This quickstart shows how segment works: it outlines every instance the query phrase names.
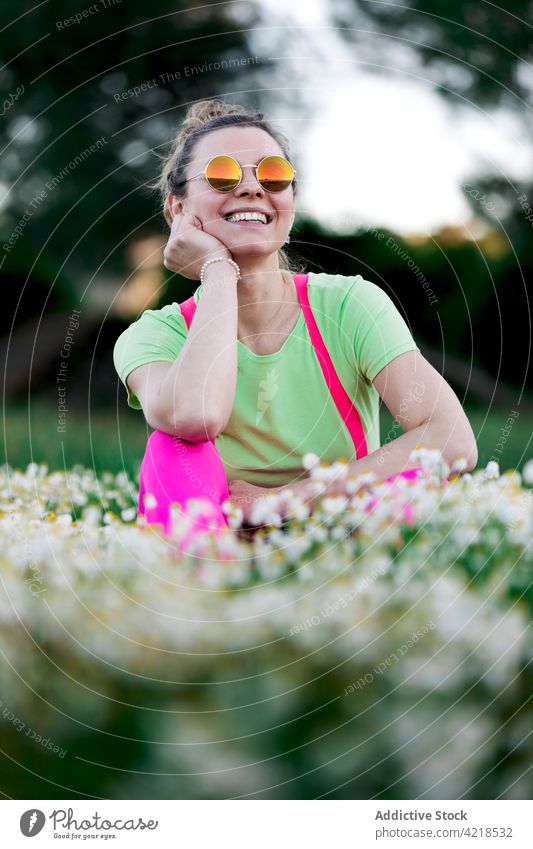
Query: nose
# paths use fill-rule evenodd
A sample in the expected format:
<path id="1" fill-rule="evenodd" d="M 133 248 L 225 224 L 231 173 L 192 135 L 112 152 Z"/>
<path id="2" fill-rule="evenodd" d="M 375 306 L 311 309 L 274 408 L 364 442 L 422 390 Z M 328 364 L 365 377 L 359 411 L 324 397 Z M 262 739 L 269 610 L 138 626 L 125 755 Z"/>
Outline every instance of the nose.
<path id="1" fill-rule="evenodd" d="M 257 179 L 254 166 L 246 166 L 242 168 L 242 179 L 239 185 L 236 189 L 235 192 L 237 196 L 242 196 L 250 193 L 254 193 L 258 196 L 261 197 L 265 196 L 265 191 Z"/>

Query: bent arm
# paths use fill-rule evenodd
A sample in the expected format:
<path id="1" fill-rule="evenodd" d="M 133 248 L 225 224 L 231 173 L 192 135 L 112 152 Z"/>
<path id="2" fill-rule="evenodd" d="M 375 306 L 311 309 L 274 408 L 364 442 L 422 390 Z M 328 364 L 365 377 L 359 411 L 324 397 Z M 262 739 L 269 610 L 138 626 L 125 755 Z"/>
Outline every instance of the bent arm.
<path id="1" fill-rule="evenodd" d="M 174 362 L 152 362 L 135 368 L 127 378 L 128 385 L 138 397 L 147 421 L 152 427 L 190 441 L 201 441 L 215 438 L 224 428 L 231 415 L 236 387 L 237 363 L 237 314 L 238 308 L 235 271 L 228 263 L 215 263 L 206 270 L 202 292 L 187 338 L 179 355 Z"/>
<path id="2" fill-rule="evenodd" d="M 430 449 L 438 447 L 449 467 L 461 456 L 466 460 L 465 470 L 471 471 L 477 465 L 478 453 L 475 437 L 467 417 L 457 397 L 449 385 L 419 351 L 409 351 L 395 358 L 375 376 L 373 383 L 388 409 L 404 430 L 403 434 L 349 466 L 349 474 L 356 475 L 371 471 L 381 480 L 394 474 L 416 468 L 419 464 L 409 460 L 409 454 L 419 446 Z"/>
<path id="3" fill-rule="evenodd" d="M 424 447 L 440 449 L 449 467 L 459 456 L 466 459 L 466 470 L 470 471 L 475 468 L 478 460 L 477 446 L 473 430 L 460 402 L 453 390 L 440 374 L 423 356 L 419 351 L 410 351 L 394 359 L 376 375 L 373 382 L 380 396 L 395 419 L 400 423 L 405 433 L 369 456 L 375 456 L 378 468 L 384 477 L 405 469 L 409 454 L 419 444 Z"/>
<path id="4" fill-rule="evenodd" d="M 216 437 L 216 423 L 212 421 L 206 416 L 202 417 L 198 413 L 198 407 L 193 404 L 189 406 L 183 398 L 172 413 L 172 421 L 170 421 L 164 405 L 161 400 L 163 383 L 168 373 L 173 368 L 173 363 L 168 361 L 154 361 L 138 367 L 131 372 L 126 381 L 127 387 L 138 397 L 146 421 L 153 428 L 191 442 L 207 441 Z"/>
<path id="5" fill-rule="evenodd" d="M 364 457 L 349 464 L 348 475 L 354 476 L 372 471 L 381 480 L 400 472 L 418 467 L 418 463 L 409 461 L 409 454 L 419 446 L 427 448 L 438 448 L 449 466 L 460 457 L 466 458 L 466 470 L 470 471 L 475 468 L 478 460 L 477 444 L 469 421 L 457 397 L 449 385 L 419 351 L 409 351 L 395 358 L 376 375 L 373 382 L 388 409 L 404 430 L 403 434 Z M 287 486 L 305 501 L 312 504 L 316 497 L 309 481 L 305 479 Z M 329 483 L 324 494 L 333 495 L 344 492 L 343 481 Z"/>

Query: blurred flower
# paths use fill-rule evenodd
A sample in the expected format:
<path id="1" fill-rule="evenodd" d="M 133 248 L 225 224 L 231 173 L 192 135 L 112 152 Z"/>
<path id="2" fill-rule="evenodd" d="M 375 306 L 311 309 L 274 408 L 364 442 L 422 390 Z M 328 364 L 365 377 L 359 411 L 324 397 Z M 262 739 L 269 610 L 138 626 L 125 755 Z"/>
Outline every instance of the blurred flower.
<path id="1" fill-rule="evenodd" d="M 305 469 L 310 470 L 315 467 L 319 465 L 320 461 L 319 457 L 313 453 L 308 453 L 303 456 L 302 460 L 302 464 Z"/>
<path id="2" fill-rule="evenodd" d="M 489 480 L 498 479 L 500 475 L 499 466 L 498 461 L 490 460 L 487 464 L 486 469 L 485 467 L 484 473 L 485 477 Z"/>
<path id="3" fill-rule="evenodd" d="M 454 473 L 460 473 L 467 468 L 467 462 L 466 457 L 462 456 L 455 459 L 452 464 L 450 471 Z"/>
<path id="4" fill-rule="evenodd" d="M 529 486 L 533 486 L 533 459 L 529 459 L 525 464 L 522 471 L 522 475 L 524 482 L 528 484 Z"/>

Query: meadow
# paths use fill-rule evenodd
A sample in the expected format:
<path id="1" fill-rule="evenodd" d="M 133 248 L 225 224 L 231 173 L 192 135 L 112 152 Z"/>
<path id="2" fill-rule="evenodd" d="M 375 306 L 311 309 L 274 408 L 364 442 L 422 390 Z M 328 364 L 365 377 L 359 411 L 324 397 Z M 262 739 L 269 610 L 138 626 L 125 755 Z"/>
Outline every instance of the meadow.
<path id="1" fill-rule="evenodd" d="M 55 411 L 42 403 L 29 406 L 20 404 L 8 406 L 5 411 L 5 450 L 0 457 L 0 462 L 6 462 L 14 468 L 25 468 L 29 462 L 46 463 L 51 470 L 68 468 L 78 463 L 99 473 L 105 471 L 117 473 L 123 470 L 136 477 L 150 431 L 140 411 L 134 411 L 123 405 L 116 411 L 104 410 L 91 411 L 90 415 L 74 412 L 68 414 L 64 433 L 57 433 L 58 420 Z M 483 408 L 474 407 L 466 410 L 477 440 L 479 455 L 478 467 L 486 466 L 491 458 L 498 460 L 501 471 L 522 468 L 529 456 L 533 455 L 533 428 L 528 415 L 513 416 L 513 410 L 487 412 Z M 382 404 L 380 416 L 381 444 L 394 438 L 402 432 L 386 408 Z"/>
<path id="2" fill-rule="evenodd" d="M 64 471 L 34 462 L 19 470 L 5 466 L 0 470 L 0 647 L 0 764 L 3 793 L 13 798 L 376 798 L 387 799 L 530 798 L 531 734 L 532 492 L 533 462 L 502 474 L 493 459 L 470 474 L 452 475 L 438 452 L 421 449 L 418 459 L 424 471 L 417 481 L 397 480 L 392 486 L 360 476 L 346 481 L 346 495 L 322 499 L 310 516 L 294 501 L 282 522 L 273 508 L 272 519 L 252 533 L 235 525 L 184 553 L 178 547 L 195 519 L 175 510 L 172 539 L 136 523 L 136 484 L 120 463 L 127 437 L 112 442 L 108 419 L 95 417 L 90 426 L 97 473 L 77 462 L 89 426 L 66 446 Z M 38 427 L 32 446 L 53 460 L 54 435 Z M 142 448 L 144 433 L 132 426 L 127 438 L 129 452 Z M 498 422 L 492 423 L 491 438 L 498 434 Z"/>

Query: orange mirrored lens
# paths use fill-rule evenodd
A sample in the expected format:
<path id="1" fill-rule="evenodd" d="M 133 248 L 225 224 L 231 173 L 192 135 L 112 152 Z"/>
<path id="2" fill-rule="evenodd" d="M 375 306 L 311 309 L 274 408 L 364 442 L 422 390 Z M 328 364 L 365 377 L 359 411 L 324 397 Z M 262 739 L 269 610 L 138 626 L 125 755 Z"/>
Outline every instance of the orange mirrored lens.
<path id="1" fill-rule="evenodd" d="M 272 156 L 266 158 L 259 164 L 257 172 L 257 178 L 265 190 L 272 192 L 280 192 L 287 188 L 292 182 L 294 173 L 291 164 L 282 157 Z"/>
<path id="2" fill-rule="evenodd" d="M 218 156 L 209 161 L 206 171 L 206 179 L 212 187 L 219 191 L 231 191 L 238 185 L 241 177 L 241 170 L 239 164 L 232 158 L 228 156 Z"/>

